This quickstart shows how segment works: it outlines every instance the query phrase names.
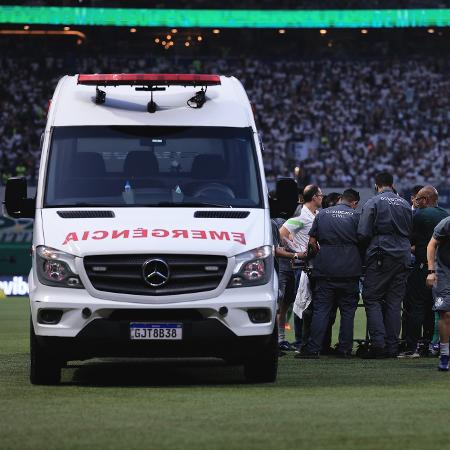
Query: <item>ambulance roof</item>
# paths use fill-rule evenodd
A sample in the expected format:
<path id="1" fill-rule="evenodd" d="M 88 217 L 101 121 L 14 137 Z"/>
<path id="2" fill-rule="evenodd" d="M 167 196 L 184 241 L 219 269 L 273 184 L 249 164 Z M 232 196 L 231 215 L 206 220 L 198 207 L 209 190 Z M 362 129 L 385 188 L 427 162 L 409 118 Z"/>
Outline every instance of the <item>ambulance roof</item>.
<path id="1" fill-rule="evenodd" d="M 246 94 L 240 82 L 234 77 L 220 76 L 221 85 L 207 87 L 206 101 L 203 107 L 196 109 L 188 106 L 187 102 L 201 87 L 168 86 L 166 90 L 153 92 L 153 98 L 157 105 L 157 110 L 154 114 L 147 111 L 147 106 L 152 94 L 148 91 L 136 91 L 133 86 L 104 86 L 99 88 L 106 93 L 105 104 L 95 104 L 96 87 L 78 84 L 78 75 L 63 77 L 59 82 L 52 100 L 52 104 L 49 115 L 49 126 L 60 126 L 123 125 L 128 126 L 137 125 L 160 126 L 206 126 L 247 127 L 251 126 L 255 129 L 253 114 Z"/>

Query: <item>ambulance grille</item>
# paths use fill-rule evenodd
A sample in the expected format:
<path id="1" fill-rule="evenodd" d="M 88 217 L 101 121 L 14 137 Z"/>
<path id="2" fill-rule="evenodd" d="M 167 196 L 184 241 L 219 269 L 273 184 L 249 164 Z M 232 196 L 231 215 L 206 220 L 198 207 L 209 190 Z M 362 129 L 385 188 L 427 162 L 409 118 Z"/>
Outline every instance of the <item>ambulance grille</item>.
<path id="1" fill-rule="evenodd" d="M 158 296 L 197 293 L 216 289 L 221 282 L 227 266 L 227 258 L 223 256 L 197 255 L 137 254 L 139 255 L 97 255 L 84 257 L 84 266 L 88 277 L 95 289 L 102 291 L 134 295 L 145 295 Z M 150 260 L 162 261 L 167 264 L 169 271 L 168 281 L 164 285 L 158 286 L 152 286 L 144 280 L 144 264 Z M 153 281 L 159 282 L 161 280 L 157 279 Z"/>

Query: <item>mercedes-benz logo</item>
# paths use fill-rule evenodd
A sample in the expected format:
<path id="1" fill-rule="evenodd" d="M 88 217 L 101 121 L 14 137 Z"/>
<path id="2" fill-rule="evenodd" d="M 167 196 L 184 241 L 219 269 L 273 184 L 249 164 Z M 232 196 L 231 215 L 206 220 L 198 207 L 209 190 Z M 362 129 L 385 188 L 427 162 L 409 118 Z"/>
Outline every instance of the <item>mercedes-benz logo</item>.
<path id="1" fill-rule="evenodd" d="M 142 269 L 144 281 L 148 284 L 153 287 L 160 287 L 164 285 L 169 281 L 170 275 L 170 269 L 167 263 L 160 259 L 150 259 L 143 263 Z"/>

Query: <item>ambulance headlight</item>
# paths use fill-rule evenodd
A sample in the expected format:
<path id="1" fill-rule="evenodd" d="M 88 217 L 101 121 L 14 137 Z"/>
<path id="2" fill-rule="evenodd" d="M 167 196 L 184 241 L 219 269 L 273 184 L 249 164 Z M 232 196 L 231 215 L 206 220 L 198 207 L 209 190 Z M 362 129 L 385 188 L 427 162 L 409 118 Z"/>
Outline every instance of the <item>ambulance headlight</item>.
<path id="1" fill-rule="evenodd" d="M 270 281 L 273 271 L 273 253 L 272 246 L 262 246 L 235 256 L 235 268 L 228 287 L 243 287 L 260 285 L 268 283 Z"/>
<path id="2" fill-rule="evenodd" d="M 82 288 L 84 287 L 75 269 L 75 257 L 67 253 L 45 246 L 38 246 L 36 249 L 36 265 L 38 278 L 41 283 L 45 285 L 60 287 L 77 288 Z"/>

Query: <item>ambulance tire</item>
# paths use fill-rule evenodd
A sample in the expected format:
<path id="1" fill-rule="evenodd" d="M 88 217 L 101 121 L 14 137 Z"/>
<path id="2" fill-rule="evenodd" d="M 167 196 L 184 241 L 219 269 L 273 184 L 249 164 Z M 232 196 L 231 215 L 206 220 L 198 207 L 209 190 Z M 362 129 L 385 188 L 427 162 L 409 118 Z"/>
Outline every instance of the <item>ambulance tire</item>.
<path id="1" fill-rule="evenodd" d="M 244 372 L 246 383 L 271 383 L 275 382 L 277 376 L 278 364 L 278 328 L 276 323 L 269 342 L 269 343 L 244 362 Z"/>
<path id="2" fill-rule="evenodd" d="M 56 360 L 46 353 L 44 349 L 39 344 L 36 337 L 32 321 L 30 319 L 30 383 L 36 385 L 55 385 L 60 384 L 62 363 L 58 360 Z"/>

